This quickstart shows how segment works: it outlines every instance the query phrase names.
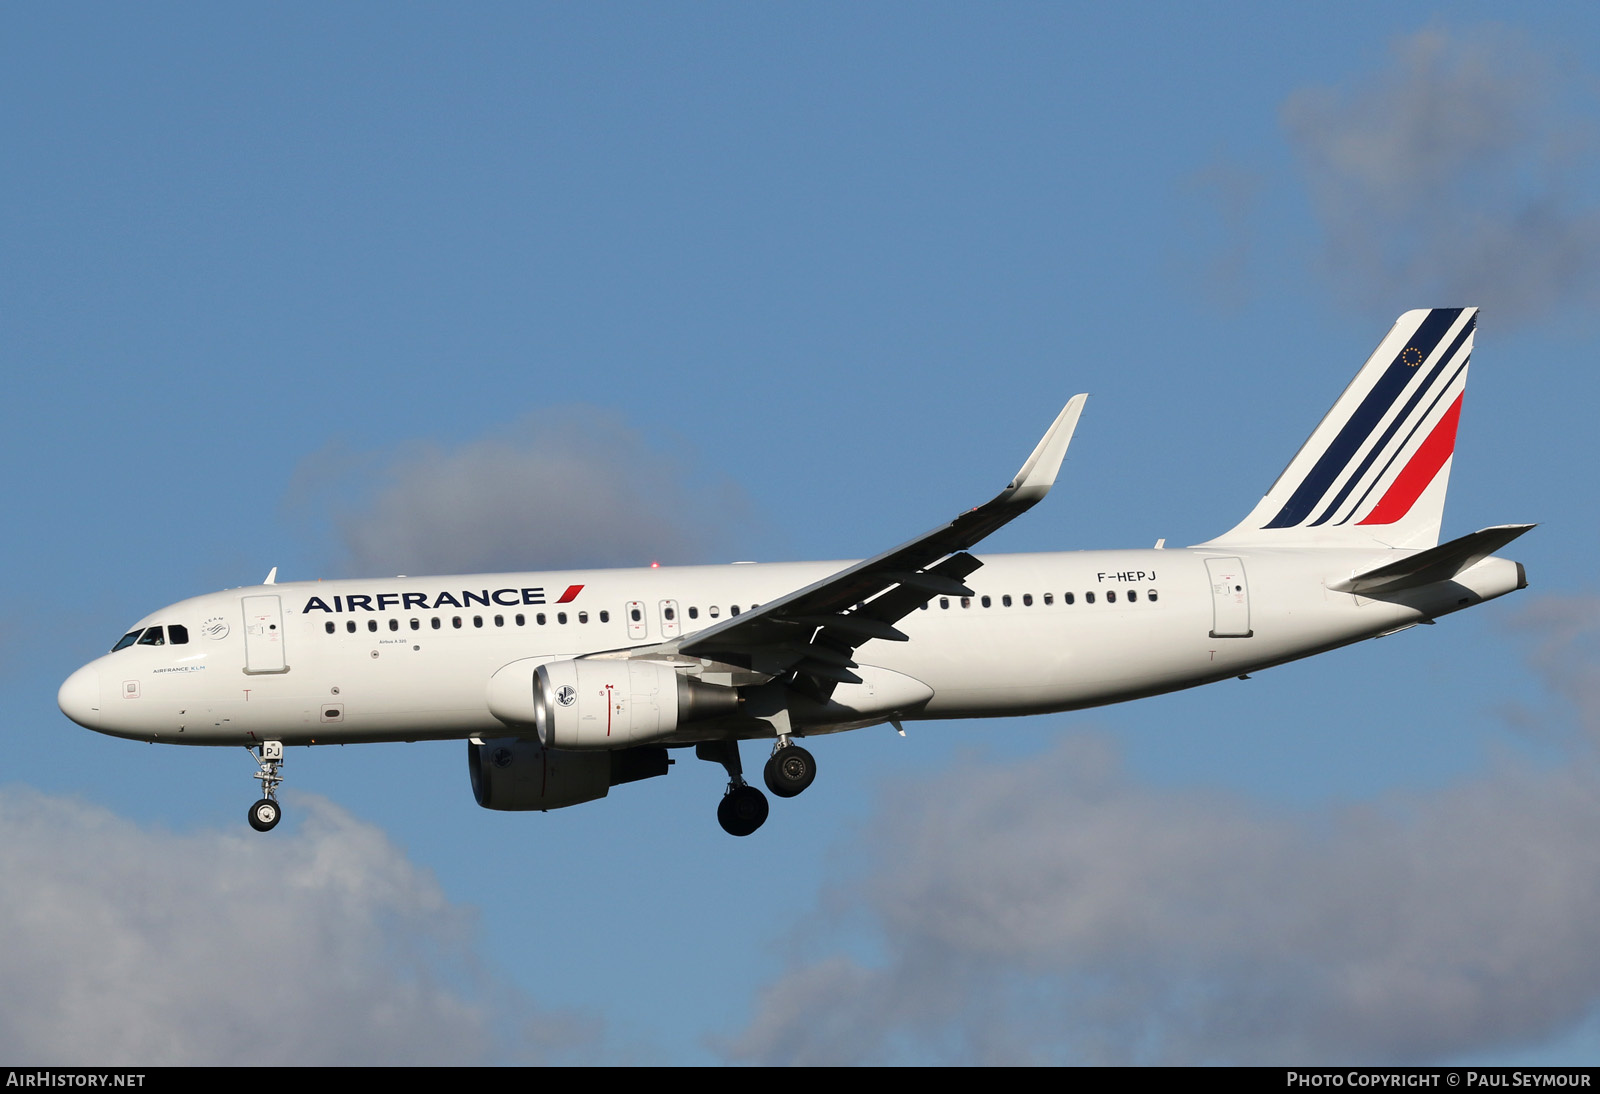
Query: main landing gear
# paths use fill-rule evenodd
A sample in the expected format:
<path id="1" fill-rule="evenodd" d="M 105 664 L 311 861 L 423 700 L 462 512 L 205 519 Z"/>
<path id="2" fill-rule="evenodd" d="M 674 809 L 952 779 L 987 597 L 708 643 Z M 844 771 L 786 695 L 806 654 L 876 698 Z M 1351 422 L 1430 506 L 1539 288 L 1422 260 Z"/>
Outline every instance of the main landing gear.
<path id="1" fill-rule="evenodd" d="M 265 741 L 257 748 L 249 750 L 258 763 L 258 772 L 254 777 L 261 782 L 263 797 L 250 807 L 248 819 L 252 828 L 260 832 L 270 831 L 281 819 L 282 810 L 275 798 L 278 786 L 283 780 L 281 770 L 284 760 L 282 743 L 277 741 Z"/>
<path id="2" fill-rule="evenodd" d="M 721 763 L 728 773 L 729 783 L 717 811 L 718 820 L 725 831 L 734 836 L 747 836 L 758 830 L 768 817 L 769 805 L 766 796 L 745 781 L 736 740 L 698 743 L 695 754 L 702 759 Z M 780 736 L 762 774 L 767 787 L 774 795 L 785 798 L 797 796 L 811 784 L 816 774 L 816 762 L 811 754 L 785 736 Z"/>
<path id="3" fill-rule="evenodd" d="M 816 775 L 816 763 L 811 753 L 802 747 L 791 742 L 788 737 L 780 737 L 764 769 L 763 775 L 767 787 L 774 795 L 785 798 L 795 797 L 810 786 Z"/>
<path id="4" fill-rule="evenodd" d="M 747 784 L 743 778 L 737 740 L 702 742 L 696 746 L 697 758 L 722 763 L 729 776 L 728 786 L 717 810 L 718 820 L 725 831 L 734 836 L 747 836 L 755 832 L 766 821 L 769 811 L 768 802 L 760 790 Z"/>
<path id="5" fill-rule="evenodd" d="M 730 785 L 717 809 L 718 820 L 725 831 L 734 836 L 747 836 L 756 831 L 768 818 L 769 807 L 766 797 L 756 788 L 745 784 L 741 781 L 739 785 Z"/>

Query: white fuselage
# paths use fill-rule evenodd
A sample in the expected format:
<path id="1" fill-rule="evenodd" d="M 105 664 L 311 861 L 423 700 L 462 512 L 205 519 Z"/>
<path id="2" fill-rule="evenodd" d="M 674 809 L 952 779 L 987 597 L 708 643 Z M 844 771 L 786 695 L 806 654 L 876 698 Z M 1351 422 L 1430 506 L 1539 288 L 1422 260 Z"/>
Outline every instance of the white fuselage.
<path id="1" fill-rule="evenodd" d="M 275 584 L 230 590 L 185 600 L 146 617 L 133 629 L 178 625 L 188 632 L 184 644 L 134 644 L 97 659 L 75 673 L 61 689 L 62 708 L 77 722 L 100 732 L 143 740 L 204 745 L 337 743 L 503 736 L 532 730 L 508 726 L 489 711 L 489 680 L 514 660 L 563 658 L 648 645 L 694 632 L 844 569 L 846 561 L 629 569 Z M 869 640 L 854 659 L 925 684 L 932 697 L 895 715 L 909 719 L 997 716 L 1068 710 L 1122 701 L 1207 683 L 1389 632 L 1513 591 L 1522 579 L 1515 563 L 1490 557 L 1451 580 L 1394 599 L 1372 600 L 1327 588 L 1393 551 L 1187 549 L 990 555 L 968 580 L 974 597 L 937 597 L 896 624 L 909 641 Z M 803 734 L 850 727 L 843 720 L 795 726 Z M 687 743 L 705 736 L 683 731 L 666 743 Z"/>

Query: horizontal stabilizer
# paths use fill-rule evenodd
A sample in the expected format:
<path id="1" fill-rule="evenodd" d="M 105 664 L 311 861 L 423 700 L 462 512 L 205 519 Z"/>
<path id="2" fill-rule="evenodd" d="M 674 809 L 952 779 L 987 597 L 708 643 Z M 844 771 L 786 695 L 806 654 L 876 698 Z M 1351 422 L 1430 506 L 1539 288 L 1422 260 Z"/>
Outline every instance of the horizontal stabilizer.
<path id="1" fill-rule="evenodd" d="M 1384 564 L 1329 586 L 1333 590 L 1369 596 L 1400 591 L 1451 579 L 1489 556 L 1537 525 L 1531 524 L 1514 524 L 1489 527 L 1434 547 L 1411 554 L 1398 561 Z"/>

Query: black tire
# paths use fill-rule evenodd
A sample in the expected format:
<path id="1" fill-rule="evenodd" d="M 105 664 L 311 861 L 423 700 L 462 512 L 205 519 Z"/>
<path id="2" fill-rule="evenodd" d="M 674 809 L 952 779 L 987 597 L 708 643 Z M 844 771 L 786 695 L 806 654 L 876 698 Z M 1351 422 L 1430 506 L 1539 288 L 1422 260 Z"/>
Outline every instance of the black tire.
<path id="1" fill-rule="evenodd" d="M 756 788 L 746 785 L 735 788 L 725 795 L 718 807 L 717 813 L 719 822 L 726 832 L 735 836 L 748 836 L 760 828 L 767 818 L 769 806 L 765 796 Z"/>
<path id="2" fill-rule="evenodd" d="M 764 770 L 764 780 L 769 790 L 778 797 L 789 798 L 796 796 L 809 787 L 816 777 L 816 763 L 811 753 L 797 745 L 790 745 L 775 752 L 766 763 Z"/>
<path id="3" fill-rule="evenodd" d="M 250 807 L 248 817 L 251 827 L 259 832 L 267 832 L 274 828 L 278 823 L 282 815 L 280 806 L 273 800 L 264 798 L 259 800 Z"/>

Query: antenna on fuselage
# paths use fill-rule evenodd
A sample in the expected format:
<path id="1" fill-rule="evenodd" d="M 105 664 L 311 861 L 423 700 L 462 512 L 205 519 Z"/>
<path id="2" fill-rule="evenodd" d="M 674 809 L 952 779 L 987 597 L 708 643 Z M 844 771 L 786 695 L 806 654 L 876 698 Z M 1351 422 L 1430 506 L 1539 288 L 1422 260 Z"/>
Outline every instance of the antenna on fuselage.
<path id="1" fill-rule="evenodd" d="M 262 584 L 265 585 L 272 585 L 276 583 L 277 569 L 278 569 L 275 565 L 269 572 Z"/>

